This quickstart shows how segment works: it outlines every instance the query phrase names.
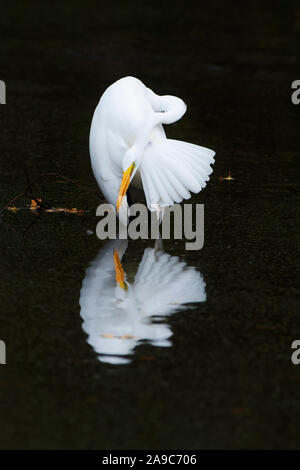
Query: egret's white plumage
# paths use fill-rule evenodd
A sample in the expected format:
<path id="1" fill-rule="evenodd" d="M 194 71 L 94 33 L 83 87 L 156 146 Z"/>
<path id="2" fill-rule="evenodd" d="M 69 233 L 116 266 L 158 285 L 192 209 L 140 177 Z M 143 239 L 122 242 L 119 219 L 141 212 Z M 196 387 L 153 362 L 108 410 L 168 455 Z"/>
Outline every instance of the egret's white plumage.
<path id="1" fill-rule="evenodd" d="M 190 197 L 190 192 L 197 193 L 204 188 L 212 171 L 211 165 L 214 161 L 215 151 L 182 141 L 167 139 L 163 125 L 175 122 L 181 118 L 186 110 L 186 104 L 180 99 L 173 96 L 158 96 L 138 79 L 131 77 L 125 77 L 112 84 L 103 94 L 95 111 L 92 122 L 90 134 L 90 152 L 93 171 L 97 181 L 107 201 L 116 206 L 121 192 L 121 207 L 127 209 L 126 191 L 131 181 L 133 186 L 143 188 L 149 210 L 156 210 L 161 207 L 170 206 Z"/>
<path id="2" fill-rule="evenodd" d="M 106 362 L 122 364 L 130 360 L 124 356 L 130 355 L 137 344 L 142 341 L 147 341 L 156 346 L 166 346 L 170 345 L 169 339 L 172 335 L 171 327 L 162 319 L 166 316 L 187 308 L 187 304 L 206 301 L 206 287 L 202 275 L 193 267 L 189 267 L 176 256 L 171 256 L 163 251 L 146 247 L 133 282 L 129 283 L 124 274 L 125 288 L 116 282 L 116 273 L 113 254 L 117 253 L 120 261 L 127 247 L 127 240 L 109 240 L 100 251 L 98 255 L 87 270 L 82 285 L 80 296 L 81 316 L 83 320 L 83 329 L 88 336 L 88 341 L 99 356 L 99 360 Z M 152 316 L 161 316 L 161 322 L 151 322 Z"/>

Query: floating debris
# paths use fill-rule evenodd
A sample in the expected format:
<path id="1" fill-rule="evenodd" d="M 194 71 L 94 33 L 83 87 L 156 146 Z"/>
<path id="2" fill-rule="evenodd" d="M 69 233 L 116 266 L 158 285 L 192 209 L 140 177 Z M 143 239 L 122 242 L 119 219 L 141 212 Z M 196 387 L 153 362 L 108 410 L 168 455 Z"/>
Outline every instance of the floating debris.
<path id="1" fill-rule="evenodd" d="M 31 200 L 30 210 L 34 212 L 38 211 L 41 207 L 38 203 L 38 202 L 41 203 L 42 201 L 42 199 L 40 198 L 35 199 L 37 200 Z"/>
<path id="2" fill-rule="evenodd" d="M 7 210 L 14 213 L 20 210 L 20 209 L 14 206 L 10 206 L 6 208 L 8 209 Z"/>
<path id="3" fill-rule="evenodd" d="M 234 180 L 236 179 L 232 177 L 231 174 L 230 170 L 229 169 L 228 176 L 224 177 L 220 176 L 219 179 L 220 182 L 226 181 L 230 181 L 229 182 Z"/>
<path id="4" fill-rule="evenodd" d="M 35 213 L 39 212 L 48 213 L 56 213 L 73 214 L 81 216 L 87 211 L 85 211 L 81 209 L 73 208 L 70 209 L 66 208 L 50 208 L 48 209 L 43 206 L 42 205 L 42 200 L 41 198 L 37 198 L 35 199 L 31 199 L 31 202 L 29 206 L 25 207 L 8 206 L 7 209 L 9 211 L 15 213 L 21 210 L 29 210 Z"/>

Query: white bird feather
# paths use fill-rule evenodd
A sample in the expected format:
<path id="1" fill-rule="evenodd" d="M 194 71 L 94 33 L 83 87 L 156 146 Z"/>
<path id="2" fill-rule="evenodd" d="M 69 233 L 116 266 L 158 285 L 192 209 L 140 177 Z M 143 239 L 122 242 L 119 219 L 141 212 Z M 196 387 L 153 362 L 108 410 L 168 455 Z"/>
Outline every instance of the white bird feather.
<path id="1" fill-rule="evenodd" d="M 205 187 L 211 173 L 215 152 L 207 148 L 177 140 L 167 139 L 163 125 L 173 123 L 180 119 L 186 110 L 186 105 L 181 99 L 174 96 L 161 96 L 157 95 L 139 80 L 132 77 L 126 77 L 117 81 L 104 92 L 94 113 L 90 133 L 90 154 L 93 171 L 99 186 L 108 202 L 116 206 L 124 173 L 134 161 L 135 168 L 130 177 L 132 185 L 143 188 L 149 210 L 159 210 L 164 207 L 172 205 L 190 197 L 192 192 L 197 193 Z M 127 207 L 126 195 L 121 205 Z"/>
<path id="2" fill-rule="evenodd" d="M 110 240 L 103 248 L 87 270 L 82 285 L 80 296 L 81 316 L 83 320 L 83 329 L 88 336 L 88 342 L 93 347 L 101 361 L 119 364 L 129 362 L 129 358 L 123 357 L 130 355 L 140 341 L 147 341 L 156 346 L 170 346 L 169 338 L 173 335 L 170 326 L 165 322 L 152 322 L 150 317 L 157 316 L 165 317 L 183 309 L 194 307 L 190 303 L 202 302 L 206 301 L 205 283 L 201 274 L 193 267 L 189 267 L 176 256 L 171 256 L 163 251 L 147 248 L 140 263 L 133 284 L 126 281 L 127 289 L 123 289 L 116 283 L 116 275 L 113 258 L 114 251 L 116 249 L 121 260 L 127 246 L 127 240 Z"/>

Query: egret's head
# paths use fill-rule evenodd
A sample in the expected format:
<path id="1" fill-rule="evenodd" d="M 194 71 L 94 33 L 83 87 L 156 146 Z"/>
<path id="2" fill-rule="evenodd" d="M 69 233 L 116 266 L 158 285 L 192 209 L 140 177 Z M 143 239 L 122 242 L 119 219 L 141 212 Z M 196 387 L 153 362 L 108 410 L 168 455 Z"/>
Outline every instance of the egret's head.
<path id="1" fill-rule="evenodd" d="M 122 181 L 120 186 L 118 198 L 117 203 L 117 213 L 121 205 L 124 197 L 133 178 L 135 174 L 140 162 L 140 158 L 135 154 L 137 153 L 129 149 L 125 154 L 122 162 L 123 174 Z"/>

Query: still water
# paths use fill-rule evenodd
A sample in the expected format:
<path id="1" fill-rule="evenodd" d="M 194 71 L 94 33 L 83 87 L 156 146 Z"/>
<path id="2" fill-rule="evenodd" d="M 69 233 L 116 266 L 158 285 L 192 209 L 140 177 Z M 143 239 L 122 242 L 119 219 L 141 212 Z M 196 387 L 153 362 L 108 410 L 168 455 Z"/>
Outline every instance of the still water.
<path id="1" fill-rule="evenodd" d="M 81 210 L 38 214 L 27 207 L 31 200 L 20 198 L 14 205 L 22 210 L 3 213 L 0 219 L 1 280 L 0 299 L 0 339 L 6 342 L 6 365 L 0 365 L 0 448 L 36 449 L 299 448 L 300 368 L 291 363 L 291 344 L 300 334 L 296 254 L 296 243 L 298 238 L 296 193 L 299 163 L 299 107 L 291 103 L 291 82 L 299 77 L 300 9 L 291 2 L 277 2 L 272 7 L 251 1 L 251 6 L 227 4 L 221 8 L 210 1 L 193 11 L 173 3 L 171 8 L 146 2 L 129 9 L 124 3 L 99 9 L 98 2 L 73 3 L 52 2 L 51 11 L 39 3 L 10 2 L 1 13 L 1 78 L 6 84 L 6 104 L 0 107 L 1 149 L 0 197 L 1 207 L 27 186 L 24 164 L 31 179 L 43 171 L 57 173 L 81 182 L 85 190 L 57 177 L 46 176 L 30 189 L 50 207 Z M 166 128 L 167 136 L 212 148 L 216 151 L 214 171 L 206 188 L 189 202 L 205 205 L 205 246 L 199 251 L 186 251 L 183 240 L 167 240 L 159 247 L 154 241 L 102 242 L 95 236 L 97 205 L 104 200 L 87 188 L 97 189 L 89 161 L 88 138 L 92 113 L 103 90 L 118 78 L 129 74 L 138 77 L 159 94 L 174 94 L 185 100 L 189 109 L 182 120 Z M 234 180 L 223 180 L 230 173 Z"/>

